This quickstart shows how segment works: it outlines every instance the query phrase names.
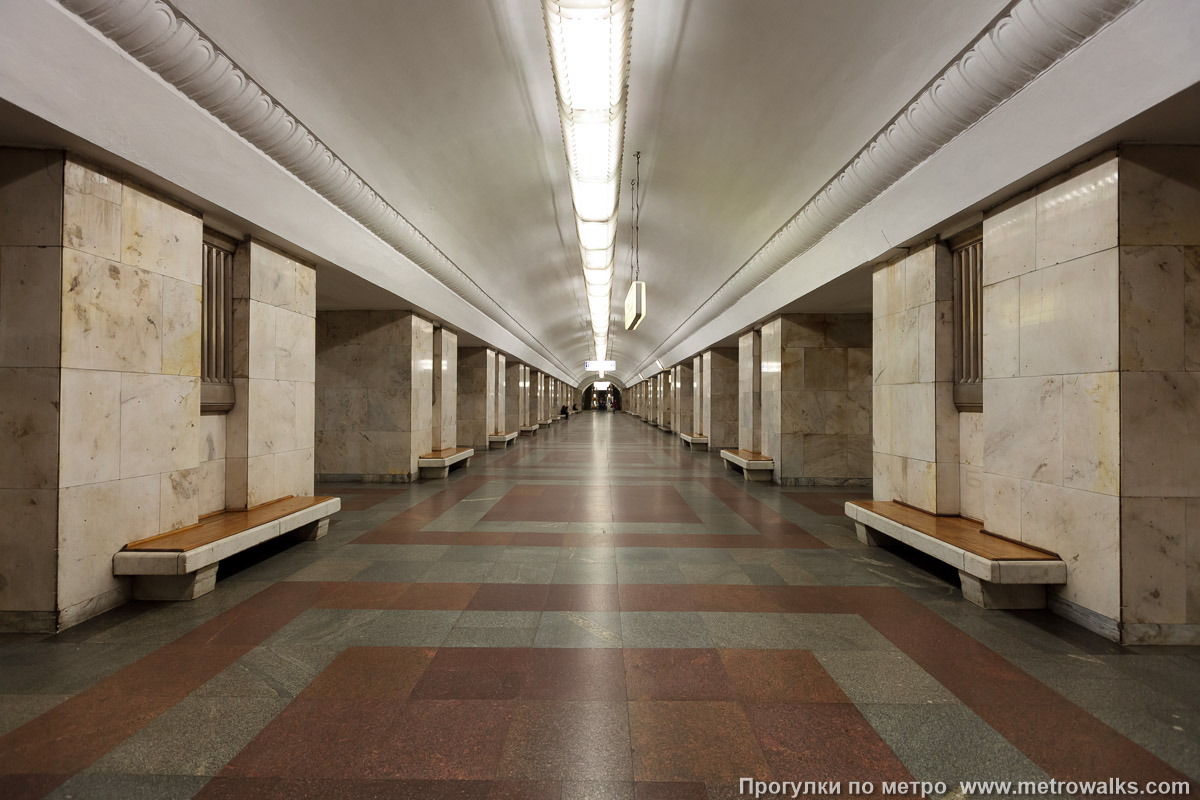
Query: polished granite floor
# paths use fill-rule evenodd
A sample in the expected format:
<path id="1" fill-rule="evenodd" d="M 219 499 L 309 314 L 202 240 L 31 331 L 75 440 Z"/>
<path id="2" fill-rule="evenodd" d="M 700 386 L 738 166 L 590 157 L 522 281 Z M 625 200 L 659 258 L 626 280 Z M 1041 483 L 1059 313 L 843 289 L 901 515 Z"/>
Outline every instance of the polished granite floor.
<path id="1" fill-rule="evenodd" d="M 325 485 L 317 492 L 341 494 L 344 506 L 324 540 L 311 543 L 271 543 L 224 564 L 215 593 L 187 604 L 132 603 L 56 636 L 0 635 L 0 798 L 561 798 L 738 798 L 739 780 L 848 782 L 945 781 L 956 798 L 958 780 L 1087 780 L 1200 781 L 1200 648 L 1120 648 L 1044 612 L 985 612 L 963 601 L 951 574 L 908 550 L 861 547 L 840 507 L 862 490 L 784 488 L 745 483 L 713 454 L 689 452 L 679 441 L 625 414 L 587 413 L 477 458 L 446 480 L 403 485 Z"/>

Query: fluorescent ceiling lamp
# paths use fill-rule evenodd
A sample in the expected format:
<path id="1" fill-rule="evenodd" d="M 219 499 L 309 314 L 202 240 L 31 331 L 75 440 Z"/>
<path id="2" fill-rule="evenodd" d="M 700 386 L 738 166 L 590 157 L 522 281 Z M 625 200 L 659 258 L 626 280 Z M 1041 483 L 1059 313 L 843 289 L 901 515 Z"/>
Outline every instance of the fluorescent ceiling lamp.
<path id="1" fill-rule="evenodd" d="M 577 226 L 577 232 L 581 248 L 586 249 L 611 249 L 615 244 L 616 222 L 615 217 L 601 222 L 578 221 Z"/>
<path id="2" fill-rule="evenodd" d="M 543 11 L 554 76 L 587 297 L 597 360 L 606 360 L 610 317 L 616 225 L 624 131 L 633 0 L 543 0 Z"/>

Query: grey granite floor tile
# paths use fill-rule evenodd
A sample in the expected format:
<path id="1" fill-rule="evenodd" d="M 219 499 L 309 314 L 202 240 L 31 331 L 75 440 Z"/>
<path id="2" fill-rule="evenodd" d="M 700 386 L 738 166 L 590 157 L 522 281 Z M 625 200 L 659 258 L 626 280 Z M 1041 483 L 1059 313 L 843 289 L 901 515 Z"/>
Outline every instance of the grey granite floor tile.
<path id="1" fill-rule="evenodd" d="M 622 648 L 621 625 L 620 613 L 615 612 L 543 612 L 536 634 L 534 646 L 539 647 L 596 648 Z"/>
<path id="2" fill-rule="evenodd" d="M 714 644 L 704 620 L 698 612 L 620 612 L 622 639 L 626 648 L 712 648 Z"/>

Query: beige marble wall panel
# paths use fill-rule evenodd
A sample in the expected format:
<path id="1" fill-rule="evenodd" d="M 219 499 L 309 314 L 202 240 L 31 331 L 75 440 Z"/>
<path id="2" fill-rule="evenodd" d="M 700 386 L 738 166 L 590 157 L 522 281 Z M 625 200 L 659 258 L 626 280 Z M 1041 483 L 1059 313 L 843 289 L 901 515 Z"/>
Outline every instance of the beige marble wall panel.
<path id="1" fill-rule="evenodd" d="M 1122 621 L 1136 623 L 1188 623 L 1187 526 L 1187 500 L 1183 498 L 1160 498 L 1128 497 L 1121 500 L 1121 531 Z"/>
<path id="2" fill-rule="evenodd" d="M 1118 214 L 1117 159 L 1115 153 L 1106 153 L 1079 166 L 1039 187 L 1037 200 L 1036 243 L 1037 268 L 1041 269 L 1116 247 L 1118 243 Z"/>
<path id="3" fill-rule="evenodd" d="M 1020 280 L 1014 278 L 984 286 L 982 303 L 983 319 L 983 375 L 985 379 L 993 378 L 1016 377 L 1021 374 L 1021 353 L 1020 349 L 1021 327 Z"/>
<path id="4" fill-rule="evenodd" d="M 0 453 L 0 488 L 53 488 L 58 485 L 59 413 L 60 375 L 57 369 L 0 367 Z"/>
<path id="5" fill-rule="evenodd" d="M 62 151 L 3 148 L 0 152 L 0 246 L 45 247 L 61 247 L 63 239 L 62 217 L 64 184 L 64 159 Z"/>
<path id="6" fill-rule="evenodd" d="M 1025 275 L 1020 280 L 1020 343 L 1021 375 L 1028 376 L 1110 371 L 1118 368 L 1120 335 L 1118 292 L 1119 252 L 1115 247 L 1065 263 L 1053 265 Z"/>
<path id="7" fill-rule="evenodd" d="M 678 432 L 689 433 L 695 431 L 695 424 L 694 371 L 692 365 L 680 365 L 676 367 L 677 373 L 676 387 L 677 397 L 676 408 L 677 426 Z"/>
<path id="8" fill-rule="evenodd" d="M 179 376 L 124 373 L 121 377 L 121 441 L 120 450 L 121 478 L 129 478 L 174 471 L 195 466 L 198 449 L 197 423 L 199 418 L 200 386 L 197 378 Z M 63 415 L 77 412 L 64 404 Z"/>
<path id="9" fill-rule="evenodd" d="M 432 387 L 434 402 L 432 422 L 432 449 L 437 450 L 457 445 L 457 369 L 458 359 L 456 334 L 443 328 L 439 328 L 433 331 L 434 342 Z"/>
<path id="10" fill-rule="evenodd" d="M 159 474 L 160 504 L 159 530 L 165 531 L 175 530 L 196 523 L 199 515 L 200 488 L 197 478 L 198 467 Z"/>
<path id="11" fill-rule="evenodd" d="M 239 248 L 239 256 L 244 251 L 253 268 L 241 273 L 241 285 L 235 288 L 236 296 L 249 298 L 277 308 L 306 313 L 306 306 L 314 301 L 306 298 L 298 299 L 299 262 L 258 241 L 252 240 L 247 247 Z M 306 274 L 305 283 L 310 280 Z"/>
<path id="12" fill-rule="evenodd" d="M 418 457 L 431 451 L 433 446 L 433 385 L 434 365 L 433 342 L 433 323 L 412 315 L 411 320 L 411 378 L 410 431 L 409 474 L 416 474 Z"/>
<path id="13" fill-rule="evenodd" d="M 761 334 L 757 331 L 748 331 L 739 338 L 739 360 L 738 369 L 739 391 L 739 426 L 738 447 L 745 450 L 759 451 L 761 447 L 762 423 L 761 389 L 762 347 Z"/>
<path id="14" fill-rule="evenodd" d="M 960 463 L 976 467 L 984 467 L 984 414 L 966 412 L 956 415 L 959 426 L 959 445 Z"/>
<path id="15" fill-rule="evenodd" d="M 1200 146 L 1127 145 L 1121 148 L 1119 192 L 1121 243 L 1127 245 L 1200 245 Z"/>
<path id="16" fill-rule="evenodd" d="M 875 268 L 872 276 L 873 303 L 872 301 L 873 316 L 877 318 L 889 316 L 903 311 L 906 307 L 905 292 L 906 284 L 905 263 L 903 258 Z"/>
<path id="17" fill-rule="evenodd" d="M 225 487 L 226 481 L 225 468 L 227 417 L 223 414 L 210 414 L 200 416 L 198 428 L 199 448 L 199 462 L 194 474 L 194 478 L 198 493 L 198 512 L 201 516 L 225 509 Z"/>
<path id="18" fill-rule="evenodd" d="M 58 523 L 59 527 L 58 608 L 65 609 L 127 589 L 128 579 L 114 578 L 111 571 L 112 556 L 129 542 L 159 533 L 160 474 L 153 474 L 114 481 L 64 488 L 59 493 Z"/>
<path id="19" fill-rule="evenodd" d="M 62 204 L 63 234 L 62 243 L 68 247 L 109 260 L 134 263 L 122 257 L 122 199 L 123 187 L 121 181 L 113 175 L 68 159 L 65 165 Z"/>
<path id="20" fill-rule="evenodd" d="M 167 277 L 198 285 L 202 283 L 202 249 L 203 227 L 199 217 L 166 199 L 127 183 L 123 187 L 121 211 L 121 262 Z"/>
<path id="21" fill-rule="evenodd" d="M 1063 486 L 1112 495 L 1120 494 L 1120 373 L 1111 372 L 1063 376 L 1062 412 Z"/>
<path id="22" fill-rule="evenodd" d="M 1036 191 L 1030 191 L 1014 197 L 986 215 L 983 222 L 983 235 L 985 243 L 985 255 L 982 267 L 984 287 L 1013 279 L 1037 268 L 1036 243 L 1036 226 L 1038 202 Z"/>
<path id="23" fill-rule="evenodd" d="M 165 277 L 162 280 L 162 362 L 160 371 L 164 374 L 199 377 L 201 368 L 202 330 L 202 286 Z"/>
<path id="24" fill-rule="evenodd" d="M 1068 565 L 1067 585 L 1051 590 L 1065 599 L 1113 619 L 1119 619 L 1121 598 L 1120 535 L 1120 498 L 1051 485 L 1034 481 L 1021 481 L 1021 541 L 1057 553 Z"/>
<path id="25" fill-rule="evenodd" d="M 45 422 L 60 430 L 64 445 L 59 454 L 59 485 L 65 487 L 116 480 L 121 477 L 122 441 L 122 374 L 117 372 L 67 369 L 61 372 L 61 407 L 70 411 L 62 416 L 61 425 L 57 425 L 57 413 Z M 154 437 L 154 431 L 133 431 L 135 436 Z"/>
<path id="26" fill-rule="evenodd" d="M 983 521 L 987 530 L 1008 538 L 1021 540 L 1021 480 L 985 471 L 983 478 L 983 494 L 984 514 Z"/>
<path id="27" fill-rule="evenodd" d="M 29 367 L 58 368 L 60 361 L 60 317 L 62 309 L 62 249 L 58 247 L 10 247 L 0 247 L 0 365 L 8 367 Z"/>
<path id="28" fill-rule="evenodd" d="M 1187 590 L 1187 619 L 1192 620 L 1200 620 L 1200 498 L 1187 498 L 1185 502 L 1185 521 L 1186 531 L 1185 554 Z"/>
<path id="29" fill-rule="evenodd" d="M 518 362 L 506 361 L 504 369 L 505 374 L 504 385 L 504 413 L 501 427 L 503 432 L 519 431 L 521 423 L 522 406 L 521 401 L 523 380 L 522 375 L 524 366 Z"/>
<path id="30" fill-rule="evenodd" d="M 0 488 L 0 516 L 11 535 L 0 536 L 0 611 L 50 611 L 55 609 L 57 561 L 57 490 L 51 489 Z"/>
<path id="31" fill-rule="evenodd" d="M 1040 378 L 1018 378 L 987 380 L 984 385 L 984 444 L 988 471 L 1000 475 L 1051 484 L 1061 484 L 1063 475 L 1062 412 L 1063 378 L 1056 376 Z"/>
<path id="32" fill-rule="evenodd" d="M 160 275 L 66 248 L 63 254 L 62 336 L 62 366 L 68 368 L 97 369 L 149 373 L 158 373 L 162 365 L 162 279 Z"/>
<path id="33" fill-rule="evenodd" d="M 305 448 L 274 454 L 275 488 L 277 496 L 312 496 L 314 491 L 314 452 L 312 448 Z"/>
<path id="34" fill-rule="evenodd" d="M 1120 486 L 1122 495 L 1142 497 L 1200 497 L 1200 373 L 1194 372 L 1122 372 L 1120 392 L 1121 440 Z"/>
<path id="35" fill-rule="evenodd" d="M 275 322 L 275 354 L 274 358 L 276 379 L 280 380 L 313 382 L 315 378 L 315 327 L 314 318 L 278 307 L 274 312 Z"/>
<path id="36" fill-rule="evenodd" d="M 980 522 L 984 521 L 985 511 L 984 488 L 984 474 L 983 468 L 961 464 L 959 475 L 959 493 L 960 515 Z"/>
<path id="37" fill-rule="evenodd" d="M 1120 247 L 1120 362 L 1122 370 L 1155 371 L 1172 371 L 1197 368 L 1196 342 L 1200 332 L 1200 247 L 1168 246 Z"/>

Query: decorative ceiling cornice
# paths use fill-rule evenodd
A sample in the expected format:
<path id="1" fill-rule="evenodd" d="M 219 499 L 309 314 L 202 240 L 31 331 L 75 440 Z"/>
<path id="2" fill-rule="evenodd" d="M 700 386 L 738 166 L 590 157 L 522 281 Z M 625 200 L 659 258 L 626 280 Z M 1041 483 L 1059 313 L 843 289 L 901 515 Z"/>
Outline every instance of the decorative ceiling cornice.
<path id="1" fill-rule="evenodd" d="M 310 188 L 534 350 L 562 368 L 565 375 L 576 375 L 415 227 L 293 115 L 261 87 L 189 21 L 162 0 L 58 0 L 61 4 L 146 66 Z"/>
<path id="2" fill-rule="evenodd" d="M 1022 0 L 977 38 L 970 48 L 954 62 L 817 193 L 633 371 L 634 375 L 722 314 L 775 273 L 808 250 L 937 151 L 1016 94 L 1141 0 Z"/>

